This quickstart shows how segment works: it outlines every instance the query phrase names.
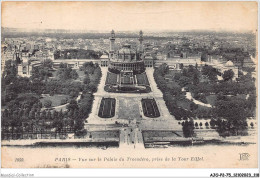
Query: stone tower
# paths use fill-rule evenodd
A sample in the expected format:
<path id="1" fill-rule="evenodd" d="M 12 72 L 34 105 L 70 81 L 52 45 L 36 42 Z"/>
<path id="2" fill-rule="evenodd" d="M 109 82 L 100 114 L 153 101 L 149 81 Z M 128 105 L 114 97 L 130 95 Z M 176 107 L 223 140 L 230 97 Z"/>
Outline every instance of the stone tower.
<path id="1" fill-rule="evenodd" d="M 139 43 L 140 41 L 139 51 L 141 51 L 142 53 L 143 49 L 143 34 L 142 29 L 139 33 Z"/>
<path id="2" fill-rule="evenodd" d="M 115 50 L 115 34 L 114 30 L 111 31 L 110 44 L 110 52 L 114 52 Z"/>

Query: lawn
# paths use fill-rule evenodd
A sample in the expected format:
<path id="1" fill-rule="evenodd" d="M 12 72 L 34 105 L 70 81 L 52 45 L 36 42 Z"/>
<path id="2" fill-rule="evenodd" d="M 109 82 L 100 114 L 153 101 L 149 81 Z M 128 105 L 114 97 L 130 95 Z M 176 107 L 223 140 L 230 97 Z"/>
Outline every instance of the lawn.
<path id="1" fill-rule="evenodd" d="M 141 74 L 137 74 L 136 76 L 137 80 L 137 84 L 140 85 L 149 85 L 149 83 L 146 73 L 145 72 Z"/>
<path id="2" fill-rule="evenodd" d="M 115 73 L 108 72 L 107 74 L 106 83 L 104 84 L 109 85 L 116 85 L 117 83 L 117 74 L 113 74 Z"/>
<path id="3" fill-rule="evenodd" d="M 114 116 L 115 114 L 115 110 L 116 100 L 113 98 L 102 98 L 100 105 L 99 110 L 98 116 L 102 118 L 110 118 Z"/>
<path id="4" fill-rule="evenodd" d="M 121 84 L 133 84 L 134 83 L 133 78 L 133 73 L 129 72 L 123 72 L 121 73 L 120 74 L 121 80 Z"/>
<path id="5" fill-rule="evenodd" d="M 61 100 L 64 99 L 69 98 L 69 96 L 67 95 L 55 95 L 51 96 L 47 95 L 43 97 L 40 99 L 40 100 L 43 105 L 45 100 L 49 100 L 52 101 L 52 107 L 58 106 L 61 105 Z"/>
<path id="6" fill-rule="evenodd" d="M 139 120 L 140 118 L 139 104 L 138 103 L 140 102 L 139 98 L 130 98 L 126 97 L 124 98 L 120 98 L 119 101 L 118 118 L 121 119 L 128 119 L 130 120 L 135 119 Z"/>
<path id="7" fill-rule="evenodd" d="M 206 99 L 209 104 L 213 106 L 215 105 L 216 99 L 216 95 L 208 95 L 210 96 L 206 96 Z"/>
<path id="8" fill-rule="evenodd" d="M 78 76 L 78 80 L 83 81 L 84 77 L 85 79 L 85 75 L 84 71 L 76 70 L 76 73 L 77 71 L 79 78 Z"/>
<path id="9" fill-rule="evenodd" d="M 208 95 L 210 96 L 206 96 L 207 102 L 213 106 L 214 106 L 217 99 L 217 95 Z M 238 98 L 242 99 L 246 99 L 246 95 L 244 94 L 239 94 L 241 95 L 233 96 L 228 96 L 228 98 L 237 98 L 240 99 Z"/>
<path id="10" fill-rule="evenodd" d="M 121 77 L 121 83 L 124 84 L 133 84 L 133 81 L 131 77 L 129 76 L 125 76 Z"/>
<path id="11" fill-rule="evenodd" d="M 176 102 L 178 107 L 180 107 L 186 110 L 191 111 L 190 106 L 190 104 L 193 102 L 187 99 L 177 99 Z M 211 109 L 205 106 L 199 105 L 198 105 L 198 109 L 208 110 Z"/>
<path id="12" fill-rule="evenodd" d="M 142 99 L 142 106 L 144 114 L 146 117 L 150 117 L 152 118 L 159 117 L 160 115 L 160 113 L 157 105 L 155 99 Z"/>
<path id="13" fill-rule="evenodd" d="M 181 99 L 183 100 L 178 100 L 176 101 L 178 106 L 186 110 L 190 110 L 190 105 L 192 102 L 190 100 L 186 99 Z"/>

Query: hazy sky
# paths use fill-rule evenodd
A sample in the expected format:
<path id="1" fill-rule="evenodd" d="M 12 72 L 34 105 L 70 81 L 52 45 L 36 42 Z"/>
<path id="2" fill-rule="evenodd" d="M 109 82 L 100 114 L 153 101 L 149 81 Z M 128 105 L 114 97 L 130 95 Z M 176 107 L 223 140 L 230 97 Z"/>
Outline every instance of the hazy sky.
<path id="1" fill-rule="evenodd" d="M 257 2 L 2 2 L 2 27 L 24 28 L 31 29 L 68 29 L 91 30 L 96 30 L 105 31 L 113 29 L 117 31 L 126 30 L 186 30 L 195 30 L 199 29 L 206 30 L 233 30 L 238 31 L 243 30 L 250 30 L 255 31 L 257 28 Z"/>

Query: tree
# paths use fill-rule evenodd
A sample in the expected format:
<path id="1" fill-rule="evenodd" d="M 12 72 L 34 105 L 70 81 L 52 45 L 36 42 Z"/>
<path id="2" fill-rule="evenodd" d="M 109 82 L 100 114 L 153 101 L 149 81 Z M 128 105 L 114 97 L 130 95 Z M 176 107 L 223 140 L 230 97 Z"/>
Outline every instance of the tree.
<path id="1" fill-rule="evenodd" d="M 61 119 L 63 119 L 64 115 L 65 116 L 62 109 L 61 109 L 58 114 L 58 118 Z"/>
<path id="2" fill-rule="evenodd" d="M 173 79 L 177 81 L 180 79 L 181 75 L 181 73 L 175 73 L 174 78 Z"/>
<path id="3" fill-rule="evenodd" d="M 50 111 L 49 109 L 46 115 L 46 119 L 48 120 L 52 120 L 52 115 Z"/>
<path id="4" fill-rule="evenodd" d="M 254 123 L 252 122 L 251 121 L 250 125 L 253 129 L 254 126 Z"/>
<path id="5" fill-rule="evenodd" d="M 250 94 L 248 98 L 246 103 L 248 108 L 251 109 L 255 109 L 256 107 L 256 98 L 257 98 L 255 93 L 251 94 Z"/>
<path id="6" fill-rule="evenodd" d="M 54 109 L 52 116 L 53 114 L 53 118 L 56 119 L 58 118 L 58 112 L 55 110 Z"/>
<path id="7" fill-rule="evenodd" d="M 8 110 L 6 108 L 3 113 L 1 119 L 3 127 L 4 126 L 9 126 L 10 119 L 10 115 Z"/>
<path id="8" fill-rule="evenodd" d="M 217 122 L 213 119 L 211 119 L 210 121 L 210 125 L 213 129 L 215 127 L 216 123 Z"/>
<path id="9" fill-rule="evenodd" d="M 75 80 L 78 78 L 78 72 L 77 74 L 76 70 L 72 70 L 70 73 L 71 78 Z"/>
<path id="10" fill-rule="evenodd" d="M 37 111 L 35 115 L 35 119 L 38 120 L 42 119 L 41 118 L 40 115 L 40 111 Z"/>
<path id="11" fill-rule="evenodd" d="M 83 80 L 83 83 L 87 85 L 90 83 L 90 79 L 89 74 L 86 74 Z"/>
<path id="12" fill-rule="evenodd" d="M 220 136 L 222 133 L 220 132 L 225 132 L 230 134 L 231 135 L 238 135 L 243 133 L 246 129 L 246 119 L 247 115 L 246 110 L 245 108 L 246 104 L 245 100 L 236 98 L 235 98 L 228 100 L 224 100 L 216 101 L 215 107 L 214 110 L 214 114 L 219 118 L 224 118 L 225 120 L 225 126 L 223 127 L 220 125 L 217 126 L 222 128 L 219 130 Z"/>
<path id="13" fill-rule="evenodd" d="M 53 120 L 53 126 L 57 129 L 58 133 L 62 128 L 63 124 L 63 116 L 62 109 L 60 112 L 54 111 L 53 114 L 53 118 L 54 122 Z"/>
<path id="14" fill-rule="evenodd" d="M 191 83 L 191 79 L 190 78 L 185 76 L 181 76 L 178 82 L 178 84 L 182 87 L 184 87 L 190 84 Z"/>
<path id="15" fill-rule="evenodd" d="M 53 67 L 53 62 L 51 61 L 53 60 L 47 59 L 43 61 L 43 67 L 46 67 L 50 69 Z"/>
<path id="16" fill-rule="evenodd" d="M 199 73 L 197 71 L 195 74 L 194 72 L 193 79 L 193 83 L 194 85 L 198 85 L 200 81 L 199 78 Z"/>
<path id="17" fill-rule="evenodd" d="M 44 100 L 44 106 L 47 108 L 51 108 L 52 104 L 52 101 L 50 100 Z"/>
<path id="18" fill-rule="evenodd" d="M 194 135 L 194 124 L 193 120 L 189 120 L 191 121 L 185 121 L 183 127 L 183 131 L 184 135 L 186 138 L 189 137 L 193 137 Z"/>
<path id="19" fill-rule="evenodd" d="M 196 121 L 195 123 L 195 127 L 197 128 L 198 127 L 198 123 Z"/>
<path id="20" fill-rule="evenodd" d="M 55 92 L 54 91 L 50 91 L 49 94 L 50 96 L 54 96 Z"/>
<path id="21" fill-rule="evenodd" d="M 191 102 L 190 106 L 190 110 L 193 111 L 197 109 L 198 109 L 198 105 L 192 102 Z"/>
<path id="22" fill-rule="evenodd" d="M 37 79 L 41 81 L 45 79 L 47 79 L 47 78 L 52 76 L 52 73 L 50 71 L 52 64 L 47 62 L 45 65 L 43 62 L 43 65 L 37 67 L 33 67 L 32 70 L 32 74 L 31 78 L 32 80 L 36 80 Z"/>
<path id="23" fill-rule="evenodd" d="M 158 69 L 158 72 L 163 76 L 169 72 L 169 66 L 165 63 L 161 65 L 160 65 Z"/>
<path id="24" fill-rule="evenodd" d="M 97 87 L 96 84 L 95 84 L 92 82 L 91 81 L 87 87 L 87 90 L 92 92 L 93 93 L 97 91 Z"/>
<path id="25" fill-rule="evenodd" d="M 207 53 L 203 52 L 201 56 L 201 61 L 207 61 L 207 57 L 208 59 L 207 55 L 208 57 Z"/>
<path id="26" fill-rule="evenodd" d="M 61 62 L 60 67 L 57 72 L 57 76 L 58 76 L 60 80 L 64 80 L 65 81 L 70 79 L 74 79 L 74 80 L 78 78 L 78 73 L 66 64 L 62 64 Z"/>
<path id="27" fill-rule="evenodd" d="M 180 63 L 179 68 L 181 69 L 185 68 L 184 67 L 183 63 Z"/>
<path id="28" fill-rule="evenodd" d="M 229 69 L 231 70 L 224 71 L 223 75 L 222 76 L 224 81 L 228 81 L 233 79 L 234 75 L 234 74 L 233 70 Z"/>
<path id="29" fill-rule="evenodd" d="M 33 120 L 34 118 L 35 120 L 35 111 L 32 109 L 29 113 L 29 119 Z"/>
<path id="30" fill-rule="evenodd" d="M 210 81 L 215 82 L 217 79 L 217 75 L 220 75 L 220 73 L 217 69 L 212 67 L 213 66 L 211 66 L 206 65 L 202 67 L 202 74 L 208 77 Z"/>
<path id="31" fill-rule="evenodd" d="M 68 98 L 67 97 L 62 99 L 61 100 L 60 104 L 63 105 L 67 103 L 68 102 Z"/>
<path id="32" fill-rule="evenodd" d="M 208 121 L 207 123 L 206 121 L 205 126 L 208 127 L 209 125 Z"/>
<path id="33" fill-rule="evenodd" d="M 66 108 L 67 108 L 68 111 L 74 111 L 75 109 L 79 109 L 79 107 L 76 100 L 71 100 L 69 104 L 68 104 Z"/>
<path id="34" fill-rule="evenodd" d="M 2 78 L 5 80 L 1 82 L 5 83 L 7 85 L 14 81 L 17 77 L 17 65 L 13 64 L 12 61 L 13 60 L 7 60 L 5 63 L 5 65 L 4 72 L 2 76 L 6 76 Z"/>

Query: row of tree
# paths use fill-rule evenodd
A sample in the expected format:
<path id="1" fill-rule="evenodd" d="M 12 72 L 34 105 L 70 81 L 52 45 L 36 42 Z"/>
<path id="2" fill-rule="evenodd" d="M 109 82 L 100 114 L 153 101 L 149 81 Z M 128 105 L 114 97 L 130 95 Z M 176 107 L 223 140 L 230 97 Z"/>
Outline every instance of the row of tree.
<path id="1" fill-rule="evenodd" d="M 64 50 L 58 50 L 54 52 L 54 58 L 57 59 L 99 59 L 101 57 L 102 53 L 98 51 L 99 52 L 97 52 L 93 50 L 77 49 L 66 49 Z"/>

